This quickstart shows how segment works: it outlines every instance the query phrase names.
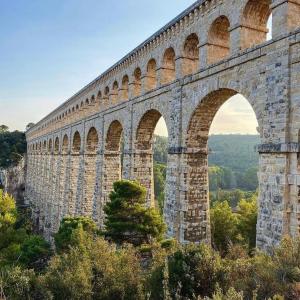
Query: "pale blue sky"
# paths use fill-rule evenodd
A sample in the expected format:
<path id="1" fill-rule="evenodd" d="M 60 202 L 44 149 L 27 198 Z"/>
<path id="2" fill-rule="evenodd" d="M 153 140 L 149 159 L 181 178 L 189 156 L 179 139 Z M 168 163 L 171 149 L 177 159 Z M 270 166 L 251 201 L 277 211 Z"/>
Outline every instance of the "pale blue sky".
<path id="1" fill-rule="evenodd" d="M 103 0 L 0 0 L 0 124 L 6 124 L 12 129 L 24 130 L 27 123 L 36 122 L 92 80 L 194 2 L 193 0 L 128 0 L 124 1 L 118 0 L 113 1 Z M 226 109 L 228 116 L 235 114 L 235 105 Z M 237 106 L 242 109 L 248 106 L 242 103 Z"/>

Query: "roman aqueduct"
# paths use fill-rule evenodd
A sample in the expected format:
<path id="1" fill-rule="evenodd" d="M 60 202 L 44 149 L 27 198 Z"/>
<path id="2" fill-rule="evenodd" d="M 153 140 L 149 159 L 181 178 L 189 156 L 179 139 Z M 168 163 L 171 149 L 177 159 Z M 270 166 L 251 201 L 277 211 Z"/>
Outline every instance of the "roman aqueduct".
<path id="1" fill-rule="evenodd" d="M 260 155 L 258 176 L 259 180 L 259 215 L 257 227 L 257 247 L 264 249 L 278 243 L 284 234 L 298 235 L 300 227 L 300 50 L 300 0 L 199 0 L 122 59 L 27 131 L 28 153 L 26 187 L 26 200 L 31 207 L 35 222 L 49 239 L 58 228 L 60 219 L 66 215 L 81 215 L 90 216 L 102 227 L 104 218 L 103 207 L 115 181 L 121 178 L 138 179 L 147 189 L 147 205 L 153 205 L 153 171 L 152 146 L 154 129 L 160 117 L 164 117 L 168 130 L 168 158 L 164 215 L 168 229 L 166 233 L 182 242 L 210 241 L 210 235 L 207 145 L 209 129 L 215 115 L 222 104 L 235 94 L 241 94 L 249 101 L 256 115 L 261 142 L 257 149 Z M 272 40 L 266 41 L 268 18 L 272 15 Z M 124 142 L 122 165 L 120 143 L 122 137 Z"/>

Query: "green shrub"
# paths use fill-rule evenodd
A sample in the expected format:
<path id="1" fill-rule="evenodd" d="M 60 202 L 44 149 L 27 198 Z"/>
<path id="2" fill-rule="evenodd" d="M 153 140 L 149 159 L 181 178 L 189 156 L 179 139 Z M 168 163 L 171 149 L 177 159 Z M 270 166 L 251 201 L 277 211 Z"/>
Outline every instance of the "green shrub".
<path id="1" fill-rule="evenodd" d="M 74 236 L 73 232 L 79 228 L 81 228 L 86 232 L 93 235 L 97 233 L 97 226 L 95 222 L 89 218 L 87 217 L 65 217 L 61 222 L 59 229 L 59 231 L 54 235 L 56 249 L 58 252 L 62 252 L 69 249 L 72 246 L 76 246 L 78 245 L 78 241 L 76 240 L 76 236 Z"/>
<path id="2" fill-rule="evenodd" d="M 104 208 L 107 218 L 105 223 L 106 227 L 106 236 L 113 240 L 114 242 L 119 243 L 127 242 L 136 245 L 140 245 L 144 243 L 148 243 L 154 239 L 161 239 L 165 231 L 165 225 L 159 212 L 155 209 L 146 207 L 146 189 L 134 181 L 123 180 L 114 183 L 114 188 L 110 196 L 110 202 L 108 202 Z"/>
<path id="3" fill-rule="evenodd" d="M 50 244 L 42 237 L 37 235 L 31 235 L 23 242 L 20 248 L 20 262 L 24 264 L 26 266 L 30 268 L 35 268 L 39 269 L 43 267 L 44 267 L 45 263 L 49 258 L 51 254 Z"/>

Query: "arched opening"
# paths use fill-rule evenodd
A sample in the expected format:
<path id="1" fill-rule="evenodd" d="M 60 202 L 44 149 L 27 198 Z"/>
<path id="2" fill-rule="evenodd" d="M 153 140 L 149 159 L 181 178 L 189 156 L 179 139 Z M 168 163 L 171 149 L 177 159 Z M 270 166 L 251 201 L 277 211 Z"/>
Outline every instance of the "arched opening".
<path id="1" fill-rule="evenodd" d="M 135 97 L 142 95 L 141 94 L 141 70 L 140 68 L 136 68 L 134 72 L 134 76 L 133 93 Z"/>
<path id="2" fill-rule="evenodd" d="M 104 100 L 105 105 L 107 105 L 109 99 L 109 95 L 110 91 L 108 86 L 106 86 L 104 92 L 103 100 Z"/>
<path id="3" fill-rule="evenodd" d="M 184 240 L 190 242 L 211 241 L 210 213 L 210 206 L 211 202 L 218 192 L 220 187 L 212 188 L 213 184 L 228 184 L 225 199 L 219 201 L 227 201 L 235 181 L 246 175 L 242 173 L 244 166 L 248 164 L 251 169 L 255 161 L 258 166 L 258 155 L 254 150 L 254 145 L 258 145 L 259 137 L 256 135 L 248 136 L 246 133 L 255 134 L 257 123 L 256 117 L 252 107 L 247 100 L 235 91 L 230 89 L 220 89 L 209 94 L 205 97 L 194 111 L 189 122 L 186 139 L 186 152 L 185 156 L 187 163 L 187 169 L 184 175 L 185 180 L 184 184 L 188 185 L 188 190 L 184 192 L 184 198 L 187 204 L 187 209 L 184 215 L 184 221 L 186 225 L 184 232 Z M 216 181 L 211 182 L 213 177 L 211 172 L 218 171 Z M 237 120 L 240 125 L 240 131 L 237 132 L 238 124 L 234 124 L 233 120 Z M 240 133 L 237 135 L 224 135 L 224 133 L 236 133 Z M 257 182 L 257 170 L 255 170 L 254 175 Z M 210 186 L 213 190 L 214 194 L 210 194 Z M 233 100 L 233 106 L 227 106 Z M 213 133 L 223 134 L 209 136 Z M 238 169 L 240 173 L 234 174 Z M 249 155 L 246 162 L 245 156 Z M 252 192 L 255 193 L 256 186 Z M 208 159 L 210 159 L 210 169 Z"/>
<path id="4" fill-rule="evenodd" d="M 118 83 L 116 80 L 113 84 L 113 86 L 111 94 L 111 103 L 112 105 L 117 104 L 118 100 L 118 96 L 119 88 Z"/>
<path id="5" fill-rule="evenodd" d="M 207 59 L 207 63 L 210 64 L 215 63 L 229 56 L 230 52 L 230 31 L 229 33 L 230 23 L 228 18 L 224 16 L 220 16 L 213 22 L 208 33 L 208 40 Z"/>
<path id="6" fill-rule="evenodd" d="M 61 158 L 60 166 L 59 185 L 59 213 L 58 217 L 59 223 L 63 217 L 67 214 L 67 203 L 65 200 L 67 197 L 66 188 L 69 183 L 69 178 L 68 174 L 69 166 L 68 161 L 69 163 L 69 139 L 67 134 L 65 134 L 63 138 L 61 150 L 62 155 Z"/>
<path id="7" fill-rule="evenodd" d="M 199 40 L 198 36 L 194 33 L 193 33 L 186 38 L 184 46 L 183 53 L 182 71 L 184 76 L 187 75 L 194 74 L 192 73 L 198 72 L 197 71 L 199 67 Z"/>
<path id="8" fill-rule="evenodd" d="M 101 104 L 103 103 L 101 103 L 102 99 L 102 94 L 100 90 L 97 94 L 96 100 L 96 104 L 97 110 L 101 110 L 102 106 Z"/>
<path id="9" fill-rule="evenodd" d="M 113 187 L 113 183 L 121 179 L 122 177 L 122 152 L 123 130 L 123 126 L 117 119 L 110 124 L 106 136 L 105 144 L 104 165 L 104 178 L 103 193 L 104 191 L 103 198 L 105 204 L 108 201 L 109 195 Z"/>
<path id="10" fill-rule="evenodd" d="M 52 139 L 50 139 L 48 145 L 48 151 L 50 155 L 52 151 Z"/>
<path id="11" fill-rule="evenodd" d="M 260 44 L 271 38 L 271 21 L 271 0 L 249 0 L 244 9 L 242 18 L 241 41 L 241 49 L 249 48 L 256 45 Z"/>
<path id="12" fill-rule="evenodd" d="M 86 151 L 89 153 L 95 153 L 97 149 L 98 145 L 98 135 L 97 131 L 93 126 L 89 131 L 87 137 Z"/>
<path id="13" fill-rule="evenodd" d="M 70 183 L 69 188 L 67 201 L 67 205 L 66 214 L 72 216 L 74 216 L 76 212 L 76 206 L 78 194 L 77 190 L 79 173 L 80 163 L 81 140 L 80 132 L 76 131 L 73 136 L 72 143 L 70 164 L 69 179 Z"/>
<path id="14" fill-rule="evenodd" d="M 171 47 L 165 51 L 163 59 L 161 76 L 161 83 L 163 84 L 167 84 L 175 80 L 176 75 L 175 68 L 175 52 L 173 48 Z"/>
<path id="15" fill-rule="evenodd" d="M 67 154 L 68 153 L 68 149 L 69 145 L 68 136 L 65 134 L 63 138 L 62 151 L 63 154 Z"/>
<path id="16" fill-rule="evenodd" d="M 75 154 L 75 153 L 79 153 L 81 148 L 81 139 L 80 135 L 78 131 L 76 131 L 73 137 L 72 149 L 72 153 Z"/>
<path id="17" fill-rule="evenodd" d="M 124 101 L 128 100 L 129 96 L 129 77 L 126 75 L 125 75 L 122 80 L 121 98 L 122 101 Z"/>
<path id="18" fill-rule="evenodd" d="M 147 111 L 141 119 L 138 126 L 136 133 L 135 147 L 136 151 L 134 159 L 134 175 L 136 179 L 140 181 L 142 185 L 146 187 L 147 191 L 147 204 L 150 206 L 157 206 L 162 210 L 164 199 L 164 189 L 166 172 L 167 158 L 166 150 L 167 144 L 167 131 L 164 119 L 159 111 L 153 109 L 148 111 Z M 158 137 L 158 135 L 165 136 L 165 138 Z M 154 173 L 156 176 L 154 179 Z M 154 189 L 156 184 L 156 190 Z M 161 176 L 161 178 L 157 177 Z"/>
<path id="19" fill-rule="evenodd" d="M 156 61 L 153 59 L 152 59 L 148 62 L 147 67 L 147 71 L 145 83 L 145 90 L 148 91 L 155 89 L 157 85 L 157 76 L 156 71 L 157 73 L 156 66 Z"/>
<path id="20" fill-rule="evenodd" d="M 92 217 L 93 203 L 95 191 L 96 181 L 96 174 L 97 156 L 97 152 L 99 139 L 97 131 L 94 127 L 91 127 L 88 132 L 87 137 L 86 144 L 86 148 L 84 160 L 85 164 L 84 179 L 84 192 L 83 201 L 81 209 L 81 214 Z"/>
<path id="21" fill-rule="evenodd" d="M 59 138 L 57 137 L 56 136 L 54 148 L 54 153 L 57 154 L 59 153 Z"/>

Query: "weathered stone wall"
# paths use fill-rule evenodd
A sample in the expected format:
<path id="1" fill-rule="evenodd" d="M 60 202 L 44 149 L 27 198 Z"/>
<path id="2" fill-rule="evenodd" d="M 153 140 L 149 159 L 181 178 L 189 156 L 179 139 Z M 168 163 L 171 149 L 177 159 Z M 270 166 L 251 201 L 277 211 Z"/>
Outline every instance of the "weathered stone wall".
<path id="1" fill-rule="evenodd" d="M 232 96 L 239 93 L 247 98 L 255 113 L 258 120 L 261 144 L 257 149 L 260 153 L 259 178 L 259 218 L 257 226 L 257 246 L 266 249 L 279 242 L 284 234 L 298 235 L 300 226 L 299 204 L 300 194 L 299 140 L 300 120 L 300 30 L 299 0 L 226 0 L 196 1 L 196 3 L 111 68 L 37 124 L 27 132 L 28 148 L 28 167 L 26 187 L 26 198 L 32 208 L 34 218 L 49 239 L 57 229 L 60 219 L 67 214 L 92 216 L 101 227 L 104 219 L 103 209 L 114 182 L 120 178 L 137 179 L 147 188 L 148 206 L 153 205 L 153 156 L 152 149 L 154 129 L 160 117 L 165 119 L 169 135 L 169 144 L 164 215 L 168 228 L 168 234 L 182 242 L 210 241 L 209 198 L 208 184 L 207 143 L 210 126 L 220 106 Z M 266 42 L 267 21 L 271 12 L 273 17 L 273 39 Z M 120 141 L 124 142 L 123 160 L 121 164 Z"/>
<path id="2" fill-rule="evenodd" d="M 25 158 L 24 160 L 23 158 L 16 166 L 12 166 L 8 168 L 4 169 L 0 169 L 0 184 L 4 187 L 4 191 L 8 193 L 13 196 L 19 206 L 24 204 L 25 188 L 26 163 L 26 162 Z"/>

